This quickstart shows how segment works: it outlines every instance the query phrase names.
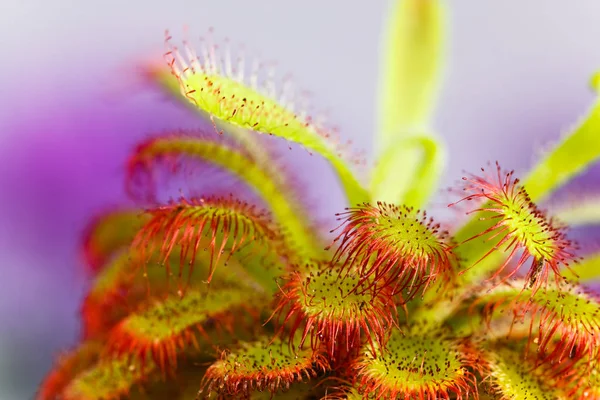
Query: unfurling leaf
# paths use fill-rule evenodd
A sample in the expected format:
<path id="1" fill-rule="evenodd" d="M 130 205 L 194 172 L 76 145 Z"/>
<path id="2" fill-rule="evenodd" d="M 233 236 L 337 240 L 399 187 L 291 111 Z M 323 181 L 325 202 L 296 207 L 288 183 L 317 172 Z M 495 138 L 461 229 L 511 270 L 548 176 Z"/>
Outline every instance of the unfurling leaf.
<path id="1" fill-rule="evenodd" d="M 174 250 L 179 250 L 180 258 L 178 275 L 180 280 L 186 268 L 188 276 L 192 275 L 197 252 L 206 250 L 200 246 L 206 243 L 202 239 L 208 239 L 208 250 L 210 254 L 210 263 L 207 280 L 210 282 L 221 257 L 225 257 L 225 261 L 245 245 L 256 242 L 266 245 L 268 249 L 281 257 L 286 256 L 287 249 L 277 228 L 272 224 L 267 214 L 244 202 L 225 198 L 204 198 L 187 200 L 183 198 L 178 202 L 147 211 L 151 216 L 148 223 L 140 230 L 133 243 L 133 248 L 140 249 L 142 261 L 148 261 L 156 251 L 160 252 L 168 274 L 171 274 L 170 257 Z"/>
<path id="2" fill-rule="evenodd" d="M 152 174 L 152 170 L 156 164 L 162 162 L 175 169 L 179 164 L 181 157 L 208 162 L 221 168 L 238 178 L 256 192 L 269 207 L 279 225 L 284 227 L 296 247 L 303 252 L 310 254 L 316 253 L 318 247 L 319 239 L 310 232 L 305 212 L 298 202 L 287 182 L 275 179 L 269 172 L 266 167 L 253 158 L 246 150 L 218 137 L 187 133 L 183 133 L 166 135 L 153 138 L 139 145 L 128 161 L 128 187 L 134 187 L 137 181 L 145 174 Z M 150 181 L 150 192 L 154 191 L 154 183 Z"/>
<path id="3" fill-rule="evenodd" d="M 379 201 L 396 204 L 404 204 L 414 207 L 423 207 L 436 188 L 445 164 L 445 151 L 440 141 L 433 136 L 421 134 L 404 135 L 382 153 L 373 169 L 370 188 L 374 201 Z"/>
<path id="4" fill-rule="evenodd" d="M 336 172 L 351 204 L 356 204 L 368 200 L 368 194 L 356 179 L 348 164 L 341 156 L 340 150 L 327 139 L 333 134 L 317 124 L 308 116 L 296 113 L 293 107 L 287 106 L 280 99 L 285 93 L 276 93 L 272 80 L 268 79 L 260 85 L 255 79 L 248 83 L 244 78 L 245 69 L 243 65 L 234 73 L 230 65 L 223 65 L 214 53 L 215 47 L 204 50 L 214 52 L 210 55 L 202 53 L 200 58 L 189 46 L 184 45 L 185 56 L 175 46 L 165 55 L 174 75 L 178 79 L 182 94 L 196 106 L 209 114 L 211 118 L 223 121 L 239 127 L 280 137 L 292 142 L 298 143 L 322 156 L 329 161 Z M 252 79 L 258 78 L 258 74 L 254 73 Z"/>

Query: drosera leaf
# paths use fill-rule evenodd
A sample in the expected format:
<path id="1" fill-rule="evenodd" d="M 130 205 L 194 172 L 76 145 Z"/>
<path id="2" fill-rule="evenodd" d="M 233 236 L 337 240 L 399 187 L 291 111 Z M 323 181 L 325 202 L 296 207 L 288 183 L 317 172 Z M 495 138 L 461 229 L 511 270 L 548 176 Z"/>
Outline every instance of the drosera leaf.
<path id="1" fill-rule="evenodd" d="M 435 329 L 431 330 L 417 324 L 406 330 L 404 334 L 398 329 L 393 330 L 385 348 L 377 351 L 376 355 L 367 347 L 361 348 L 361 355 L 356 361 L 354 367 L 356 371 L 356 383 L 359 393 L 365 395 L 372 394 L 373 398 L 382 399 L 394 399 L 399 398 L 432 400 L 437 399 L 467 399 L 471 396 L 477 397 L 478 388 L 476 375 L 482 368 L 480 356 L 473 346 L 463 339 L 459 340 L 452 339 L 446 332 Z"/>
<path id="2" fill-rule="evenodd" d="M 348 208 L 345 212 L 338 214 L 338 219 L 342 221 L 341 231 L 334 241 L 338 245 L 333 259 L 349 266 L 357 265 L 362 276 L 373 276 L 376 282 L 381 282 L 385 285 L 393 285 L 394 292 L 398 293 L 406 289 L 405 298 L 407 300 L 415 296 L 419 290 L 425 291 L 432 283 L 439 279 L 448 284 L 454 280 L 455 272 L 454 258 L 449 234 L 430 218 L 425 211 L 417 210 L 411 207 L 400 206 L 379 202 L 375 205 L 365 204 L 352 208 Z"/>
<path id="3" fill-rule="evenodd" d="M 487 293 L 475 298 L 472 304 L 472 309 L 482 309 L 488 321 L 503 315 L 513 314 L 515 321 L 522 321 L 529 326 L 530 335 L 529 340 L 530 344 L 535 344 L 542 361 L 560 363 L 570 358 L 580 357 L 586 355 L 592 358 L 597 357 L 600 346 L 600 303 L 591 295 L 587 293 L 582 289 L 569 283 L 562 283 L 561 285 L 551 284 L 534 292 L 531 288 L 522 288 L 523 281 L 518 281 L 513 285 L 506 284 L 494 287 Z"/>
<path id="4" fill-rule="evenodd" d="M 405 135 L 398 139 L 381 154 L 374 167 L 372 172 L 370 188 L 374 201 L 379 201 L 397 204 L 403 204 L 417 208 L 424 206 L 436 188 L 445 164 L 446 155 L 443 147 L 439 140 L 433 136 L 424 134 Z"/>
<path id="5" fill-rule="evenodd" d="M 176 202 L 146 211 L 152 216 L 147 224 L 139 231 L 131 247 L 139 251 L 142 262 L 148 261 L 156 251 L 160 253 L 169 276 L 172 270 L 169 260 L 174 251 L 178 251 L 180 256 L 178 279 L 182 280 L 186 268 L 188 277 L 193 273 L 195 259 L 199 251 L 203 251 L 204 238 L 209 239 L 208 249 L 210 257 L 207 280 L 209 284 L 222 256 L 226 262 L 237 250 L 248 246 L 259 251 L 269 250 L 281 257 L 292 256 L 282 235 L 271 221 L 267 213 L 242 201 L 231 198 L 195 198 L 188 200 L 182 197 Z"/>
<path id="6" fill-rule="evenodd" d="M 332 132 L 320 126 L 308 116 L 296 110 L 286 97 L 290 94 L 284 89 L 277 93 L 271 76 L 259 83 L 259 71 L 250 71 L 250 78 L 244 76 L 247 72 L 243 60 L 237 65 L 221 60 L 216 53 L 216 47 L 210 45 L 204 48 L 199 56 L 185 42 L 182 50 L 184 54 L 176 47 L 170 45 L 170 37 L 167 32 L 167 43 L 170 48 L 165 57 L 179 83 L 182 94 L 192 103 L 209 114 L 213 121 L 219 120 L 241 128 L 277 136 L 302 145 L 308 149 L 319 154 L 329 161 L 337 174 L 350 204 L 357 204 L 368 200 L 369 196 L 351 171 L 349 163 L 342 157 L 341 150 L 331 139 Z"/>
<path id="7" fill-rule="evenodd" d="M 111 258 L 118 251 L 129 246 L 138 229 L 146 222 L 147 216 L 143 214 L 142 210 L 134 209 L 119 208 L 113 209 L 100 213 L 93 218 L 86 228 L 83 237 L 83 251 L 86 264 L 90 271 L 94 273 L 98 272 Z"/>
<path id="8" fill-rule="evenodd" d="M 190 132 L 182 132 L 177 134 L 169 134 L 152 138 L 140 144 L 128 161 L 128 186 L 134 185 L 140 173 L 149 173 L 158 163 L 183 157 L 205 161 L 213 164 L 225 170 L 238 178 L 256 192 L 270 209 L 280 226 L 284 227 L 288 236 L 297 249 L 310 255 L 320 248 L 318 238 L 311 232 L 308 222 L 309 218 L 301 205 L 297 203 L 292 190 L 284 181 L 274 180 L 267 170 L 250 155 L 246 150 L 218 138 Z"/>
<path id="9" fill-rule="evenodd" d="M 183 285 L 172 286 L 165 273 L 164 262 L 159 251 L 150 255 L 150 259 L 145 262 L 144 274 L 140 274 L 139 259 L 134 250 L 123 251 L 112 260 L 96 276 L 83 302 L 81 310 L 82 320 L 82 331 L 84 339 L 104 338 L 112 327 L 133 310 L 137 309 L 139 305 L 147 301 L 150 289 L 152 296 L 171 296 L 180 297 L 184 294 Z M 273 293 L 277 288 L 275 277 L 281 275 L 275 260 L 270 260 L 267 256 L 254 257 L 259 251 L 246 250 L 237 252 L 228 259 L 226 267 L 222 263 L 215 267 L 214 282 L 219 285 L 227 284 L 235 280 L 236 284 L 258 293 Z M 201 288 L 206 286 L 205 280 L 211 264 L 211 257 L 208 251 L 197 252 L 186 287 Z M 181 261 L 181 247 L 175 246 L 167 262 L 171 265 L 178 265 Z M 211 238 L 202 238 L 199 246 L 204 249 L 209 247 Z M 185 259 L 188 265 L 193 260 Z"/>
<path id="10" fill-rule="evenodd" d="M 102 348 L 99 342 L 88 341 L 81 344 L 71 351 L 60 354 L 54 364 L 51 371 L 46 375 L 39 388 L 35 398 L 37 400 L 54 400 L 60 397 L 62 392 L 77 375 L 94 364 L 97 360 L 100 354 Z"/>
<path id="11" fill-rule="evenodd" d="M 127 293 L 127 300 L 137 299 L 146 292 L 132 289 L 132 282 L 135 275 L 131 258 L 128 251 L 124 251 L 114 257 L 95 277 L 90 288 L 83 301 L 81 308 L 81 322 L 82 338 L 86 340 L 97 339 L 105 336 L 109 329 L 128 313 L 129 302 L 124 299 L 123 292 Z"/>
<path id="12" fill-rule="evenodd" d="M 301 348 L 308 338 L 313 349 L 323 346 L 332 360 L 345 357 L 343 353 L 349 354 L 359 347 L 363 341 L 361 334 L 366 335 L 373 349 L 376 344 L 383 345 L 392 326 L 396 325 L 396 300 L 390 286 L 377 287 L 372 278 L 362 279 L 357 270 L 345 271 L 338 265 L 332 265 L 328 262 L 315 261 L 297 269 L 284 280 L 274 313 L 280 321 L 282 332 L 286 326 L 289 330 L 290 343 L 297 343 Z M 302 329 L 302 335 L 296 335 L 297 329 Z"/>
<path id="13" fill-rule="evenodd" d="M 522 182 L 532 202 L 537 202 L 542 200 L 563 184 L 583 171 L 600 157 L 600 136 L 596 135 L 600 128 L 600 100 L 597 100 L 588 113 L 569 135 L 540 161 Z M 464 246 L 459 255 L 469 264 L 475 262 L 491 247 L 479 241 L 468 246 Z M 455 236 L 459 242 L 473 236 L 473 234 L 482 230 L 481 213 L 476 213 L 473 218 L 458 231 Z M 481 271 L 485 273 L 486 268 L 471 269 L 472 273 L 465 280 L 466 284 L 476 281 L 481 277 Z M 592 79 L 592 87 L 598 92 L 598 77 L 600 73 L 596 73 Z M 487 267 L 493 267 L 493 263 L 489 263 Z"/>
<path id="14" fill-rule="evenodd" d="M 504 282 L 516 275 L 523 266 L 530 262 L 524 283 L 534 291 L 548 284 L 550 277 L 558 284 L 561 279 L 561 267 L 568 267 L 576 260 L 574 244 L 566 238 L 565 227 L 546 215 L 531 199 L 527 188 L 521 184 L 519 179 L 514 177 L 514 171 L 505 172 L 497 162 L 491 172 L 482 168 L 482 175 L 471 175 L 463 178 L 465 197 L 452 205 L 464 202 L 480 202 L 467 213 L 479 215 L 479 231 L 472 236 L 462 237 L 458 251 L 468 262 L 465 278 L 469 282 L 477 282 L 481 277 L 493 272 L 489 279 Z M 478 259 L 472 260 L 468 255 L 477 250 L 483 250 Z M 505 254 L 503 262 L 493 258 L 496 252 Z M 469 243 L 481 243 L 483 239 L 483 246 L 476 247 Z M 488 257 L 492 258 L 488 263 L 483 261 Z M 464 246 L 466 251 L 460 248 Z"/>
<path id="15" fill-rule="evenodd" d="M 490 168 L 482 168 L 481 174 L 464 176 L 463 197 L 449 206 L 474 202 L 479 204 L 471 206 L 467 214 L 476 216 L 459 229 L 453 236 L 458 243 L 454 250 L 465 269 L 460 273 L 458 289 L 452 293 L 452 298 L 436 304 L 425 312 L 428 317 L 441 321 L 453 313 L 471 290 L 476 290 L 483 281 L 500 283 L 521 274 L 520 267 L 529 265 L 523 284 L 537 290 L 553 280 L 556 284 L 562 280 L 563 272 L 579 260 L 575 255 L 576 245 L 566 237 L 566 226 L 561 224 L 541 210 L 530 197 L 527 188 L 519 179 L 514 177 L 514 171 L 503 171 L 498 162 Z"/>
<path id="16" fill-rule="evenodd" d="M 323 392 L 322 388 L 318 387 L 315 379 L 293 383 L 287 388 L 280 388 L 277 392 L 272 393 L 267 390 L 255 390 L 251 392 L 235 398 L 240 398 L 250 400 L 271 400 L 275 399 L 288 400 L 311 400 L 323 398 Z M 159 400 L 167 399 L 180 400 L 193 400 L 218 399 L 231 398 L 226 396 L 220 396 L 216 391 L 207 396 L 198 385 L 198 377 L 204 376 L 206 368 L 200 372 L 197 367 L 195 372 L 181 378 L 177 385 L 181 392 L 182 387 L 186 389 L 179 397 L 172 396 L 168 397 L 159 395 L 152 398 Z M 182 375 L 178 372 L 177 379 Z M 138 400 L 133 398 L 130 400 Z"/>
<path id="17" fill-rule="evenodd" d="M 547 379 L 537 373 L 535 366 L 523 359 L 522 355 L 508 349 L 494 349 L 494 351 L 487 352 L 485 357 L 488 364 L 489 372 L 489 383 L 491 390 L 497 394 L 501 400 L 529 400 L 533 399 L 544 400 L 567 400 L 566 396 L 558 390 L 553 388 L 547 384 Z"/>
<path id="18" fill-rule="evenodd" d="M 170 67 L 161 63 L 160 65 L 147 64 L 143 66 L 143 72 L 150 81 L 158 85 L 158 87 L 168 94 L 173 96 L 187 106 L 200 114 L 207 119 L 210 119 L 210 115 L 205 111 L 195 106 L 182 92 L 180 88 L 180 83 L 177 77 L 173 75 Z M 260 147 L 260 143 L 251 135 L 249 135 L 241 129 L 232 125 L 224 124 L 214 121 L 218 131 L 225 134 L 241 144 L 245 148 L 254 156 L 266 161 L 270 158 L 268 152 Z"/>
<path id="19" fill-rule="evenodd" d="M 60 398 L 64 400 L 96 400 L 119 399 L 129 394 L 132 389 L 147 382 L 150 376 L 156 373 L 157 369 L 156 365 L 149 360 L 143 363 L 136 359 L 125 355 L 119 358 L 105 359 L 99 360 L 96 364 L 77 375 L 63 391 Z"/>
<path id="20" fill-rule="evenodd" d="M 439 90 L 440 71 L 443 63 L 444 31 L 444 8 L 441 0 L 397 0 L 393 2 L 384 38 L 382 70 L 380 82 L 379 123 L 379 149 L 382 150 L 397 143 L 402 136 L 428 130 Z"/>
<path id="21" fill-rule="evenodd" d="M 535 166 L 524 181 L 532 201 L 540 201 L 557 188 L 582 172 L 600 158 L 600 121 L 600 100 L 596 100 L 587 114 L 567 136 Z M 592 88 L 599 93 L 600 89 L 597 83 L 600 72 L 597 72 L 592 79 Z"/>
<path id="22" fill-rule="evenodd" d="M 328 370 L 329 364 L 325 356 L 320 352 L 309 348 L 301 349 L 295 346 L 290 346 L 288 342 L 277 338 L 271 339 L 264 337 L 252 342 L 241 342 L 238 348 L 228 351 L 223 351 L 221 358 L 209 367 L 203 379 L 203 393 L 216 393 L 227 398 L 248 396 L 253 390 L 266 391 L 274 395 L 281 390 L 287 390 L 294 383 L 312 379 Z"/>
<path id="23" fill-rule="evenodd" d="M 130 314 L 111 330 L 107 343 L 109 353 L 119 355 L 133 355 L 143 362 L 150 360 L 165 373 L 176 368 L 178 356 L 187 348 L 199 348 L 199 337 L 211 343 L 207 330 L 215 324 L 221 324 L 221 328 L 232 329 L 229 324 L 245 320 L 243 314 L 250 315 L 259 312 L 267 303 L 266 299 L 261 300 L 260 296 L 239 287 L 216 287 L 209 291 L 191 290 L 182 298 L 172 297 L 165 299 L 157 299 L 141 310 Z"/>
<path id="24" fill-rule="evenodd" d="M 275 162 L 277 157 L 265 143 L 261 138 L 255 135 L 249 135 L 245 129 L 226 123 L 217 120 L 213 120 L 217 131 L 231 138 L 242 147 L 259 164 L 264 168 L 266 173 L 270 175 L 274 181 L 282 181 L 286 179 L 285 173 L 282 173 L 279 163 Z M 143 71 L 148 79 L 169 95 L 173 96 L 191 109 L 199 113 L 206 119 L 210 119 L 210 115 L 193 104 L 181 93 L 179 81 L 171 72 L 171 68 L 162 63 L 159 65 L 148 64 L 143 66 Z"/>

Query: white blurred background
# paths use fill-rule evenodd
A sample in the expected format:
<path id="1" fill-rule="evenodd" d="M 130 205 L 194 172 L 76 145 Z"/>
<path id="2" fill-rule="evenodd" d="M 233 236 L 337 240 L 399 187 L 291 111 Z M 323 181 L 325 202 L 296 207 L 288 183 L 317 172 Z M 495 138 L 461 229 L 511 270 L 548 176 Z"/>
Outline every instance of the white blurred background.
<path id="1" fill-rule="evenodd" d="M 0 399 L 30 399 L 57 351 L 74 343 L 78 335 L 77 312 L 84 285 L 77 246 L 78 236 L 87 217 L 103 205 L 120 203 L 123 160 L 135 142 L 151 131 L 199 125 L 192 115 L 145 88 L 134 69 L 141 60 L 161 59 L 165 28 L 181 38 L 185 24 L 193 34 L 203 34 L 211 26 L 216 29 L 216 36 L 244 44 L 261 59 L 277 61 L 281 72 L 290 72 L 299 86 L 313 92 L 316 108 L 330 109 L 331 120 L 341 128 L 342 136 L 354 140 L 356 148 L 372 149 L 381 24 L 389 5 L 387 1 L 329 0 L 282 1 L 278 0 L 171 0 L 167 1 L 147 0 L 1 0 L 0 9 Z M 555 140 L 579 117 L 594 98 L 586 85 L 591 74 L 600 67 L 600 2 L 596 0 L 569 2 L 562 0 L 450 0 L 449 59 L 435 126 L 448 143 L 450 160 L 443 186 L 449 186 L 466 170 L 475 170 L 489 160 L 500 160 L 504 166 L 524 171 L 533 163 L 540 148 Z M 310 163 L 305 173 L 319 171 L 308 179 L 323 213 L 343 208 L 339 192 L 329 189 L 334 177 L 321 162 Z M 300 155 L 296 163 L 312 159 Z"/>

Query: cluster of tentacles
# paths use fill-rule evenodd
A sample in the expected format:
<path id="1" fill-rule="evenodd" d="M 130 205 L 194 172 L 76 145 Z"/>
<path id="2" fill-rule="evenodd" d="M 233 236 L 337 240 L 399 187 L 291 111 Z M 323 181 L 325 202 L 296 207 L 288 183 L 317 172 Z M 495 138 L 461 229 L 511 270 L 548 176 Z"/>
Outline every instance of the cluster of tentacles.
<path id="1" fill-rule="evenodd" d="M 600 343 L 600 310 L 597 301 L 561 276 L 559 267 L 575 259 L 564 233 L 531 202 L 520 182 L 496 166 L 494 176 L 467 177 L 464 200 L 483 199 L 472 211 L 488 213 L 479 220 L 483 231 L 459 243 L 421 210 L 383 203 L 363 204 L 338 214 L 340 224 L 332 244 L 309 224 L 296 241 L 284 224 L 275 221 L 272 213 L 232 196 L 182 198 L 143 210 L 114 209 L 95 218 L 85 234 L 84 252 L 94 282 L 82 306 L 82 344 L 61 357 L 39 391 L 39 399 L 163 398 L 254 397 L 307 398 L 312 395 L 333 398 L 418 398 L 427 399 L 510 398 L 516 387 L 536 398 L 551 398 L 552 391 L 585 397 L 595 390 Z M 194 148 L 226 146 L 223 137 L 188 133 L 154 138 L 136 149 L 129 162 L 128 184 L 136 183 L 136 176 L 195 155 Z M 504 255 L 487 279 L 469 287 L 461 276 L 472 267 L 459 258 L 461 248 L 483 238 L 478 264 L 499 253 Z M 447 301 L 455 310 L 442 320 L 422 317 L 421 308 L 433 308 Z"/>

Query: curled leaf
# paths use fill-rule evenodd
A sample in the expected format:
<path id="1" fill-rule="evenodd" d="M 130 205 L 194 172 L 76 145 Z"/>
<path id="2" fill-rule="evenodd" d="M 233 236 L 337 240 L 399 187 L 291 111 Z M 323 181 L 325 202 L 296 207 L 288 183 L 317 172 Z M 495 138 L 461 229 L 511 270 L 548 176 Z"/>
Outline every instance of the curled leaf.
<path id="1" fill-rule="evenodd" d="M 139 145 L 128 161 L 128 187 L 133 187 L 139 179 L 141 174 L 148 174 L 157 163 L 166 161 L 173 168 L 179 165 L 172 160 L 177 160 L 182 157 L 197 159 L 214 164 L 237 177 L 255 191 L 269 207 L 278 223 L 286 229 L 286 233 L 297 249 L 312 255 L 318 247 L 319 241 L 310 230 L 303 208 L 297 203 L 292 190 L 286 181 L 275 180 L 271 174 L 244 149 L 220 139 L 186 132 L 178 134 L 170 134 L 153 138 Z"/>
<path id="2" fill-rule="evenodd" d="M 232 64 L 223 64 L 215 54 L 216 48 L 210 46 L 198 55 L 185 43 L 183 53 L 176 47 L 171 47 L 165 56 L 173 74 L 179 81 L 181 93 L 192 103 L 209 114 L 211 118 L 223 121 L 239 127 L 280 137 L 292 142 L 298 143 L 319 154 L 329 161 L 336 172 L 351 204 L 355 204 L 368 200 L 368 194 L 357 181 L 350 169 L 348 164 L 341 156 L 340 150 L 327 140 L 332 134 L 317 124 L 308 116 L 296 113 L 293 107 L 280 101 L 287 93 L 276 93 L 272 79 L 267 79 L 259 84 L 257 79 L 259 75 L 256 71 L 252 71 L 252 79 L 249 83 L 244 79 L 245 68 L 243 64 L 234 71 Z"/>
<path id="3" fill-rule="evenodd" d="M 440 141 L 433 136 L 428 135 L 412 134 L 398 139 L 394 145 L 388 147 L 381 155 L 373 169 L 370 188 L 374 200 L 391 203 L 404 204 L 414 207 L 420 207 L 425 204 L 436 188 L 445 164 L 445 152 Z"/>
<path id="4" fill-rule="evenodd" d="M 180 279 L 187 267 L 189 277 L 193 273 L 194 263 L 198 252 L 206 249 L 201 247 L 204 238 L 209 240 L 208 248 L 210 259 L 207 281 L 210 282 L 221 257 L 228 258 L 244 246 L 258 247 L 255 243 L 266 243 L 268 248 L 281 256 L 286 248 L 281 240 L 281 236 L 267 214 L 244 202 L 228 198 L 203 198 L 187 200 L 182 198 L 176 203 L 149 210 L 150 220 L 136 235 L 132 247 L 140 252 L 141 259 L 147 262 L 157 250 L 160 254 L 169 274 L 171 270 L 170 257 L 174 250 L 179 250 L 180 259 L 178 275 Z"/>

